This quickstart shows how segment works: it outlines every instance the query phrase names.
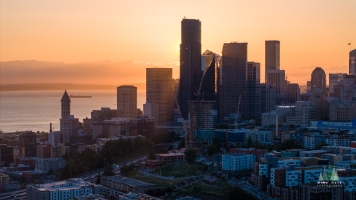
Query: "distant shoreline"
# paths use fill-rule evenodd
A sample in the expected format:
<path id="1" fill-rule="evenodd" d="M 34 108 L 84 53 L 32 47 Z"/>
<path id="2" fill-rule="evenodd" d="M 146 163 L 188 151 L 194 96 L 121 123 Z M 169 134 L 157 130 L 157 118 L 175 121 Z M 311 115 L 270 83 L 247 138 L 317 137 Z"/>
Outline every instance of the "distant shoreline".
<path id="1" fill-rule="evenodd" d="M 118 85 L 92 85 L 80 84 L 60 83 L 41 83 L 39 84 L 6 84 L 0 85 L 0 91 L 19 91 L 40 90 L 89 90 L 113 90 L 115 91 Z M 138 90 L 145 90 L 146 88 L 146 84 L 144 83 L 138 83 L 134 84 L 130 84 L 128 85 L 133 85 L 137 87 Z"/>

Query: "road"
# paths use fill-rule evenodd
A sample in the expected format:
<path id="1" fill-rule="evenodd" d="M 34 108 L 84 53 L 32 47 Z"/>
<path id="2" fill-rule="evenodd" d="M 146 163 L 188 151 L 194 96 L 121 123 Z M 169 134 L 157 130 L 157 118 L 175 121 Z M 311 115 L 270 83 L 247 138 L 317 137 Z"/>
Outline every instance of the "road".
<path id="1" fill-rule="evenodd" d="M 256 189 L 253 185 L 250 184 L 246 181 L 242 179 L 233 179 L 228 181 L 228 183 L 229 183 L 240 188 L 256 197 L 256 198 L 261 199 L 270 199 L 269 197 L 265 196 L 265 195 L 262 191 L 262 194 L 257 187 Z"/>
<path id="2" fill-rule="evenodd" d="M 22 189 L 13 192 L 3 193 L 0 194 L 0 200 L 12 200 L 17 199 L 22 200 L 26 199 L 26 189 Z M 95 178 L 98 174 L 99 173 L 103 174 L 104 169 L 100 169 L 91 172 L 87 174 L 75 177 L 73 178 L 81 178 L 86 181 L 89 181 L 93 183 L 96 181 Z M 131 163 L 135 163 L 140 162 L 148 157 L 147 156 L 147 155 L 143 156 L 142 156 L 125 161 L 124 162 L 116 163 L 119 166 L 124 165 L 122 164 L 130 165 Z M 120 170 L 121 169 L 118 168 L 114 169 L 114 172 L 116 172 Z"/>

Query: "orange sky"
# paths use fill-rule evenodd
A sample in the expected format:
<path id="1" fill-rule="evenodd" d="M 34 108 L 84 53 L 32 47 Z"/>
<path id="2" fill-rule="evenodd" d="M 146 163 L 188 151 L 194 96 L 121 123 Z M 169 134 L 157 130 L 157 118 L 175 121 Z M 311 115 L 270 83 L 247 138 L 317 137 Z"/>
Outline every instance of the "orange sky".
<path id="1" fill-rule="evenodd" d="M 333 0 L 317 0 L 307 1 L 285 0 L 224 0 L 218 1 L 182 0 L 178 1 L 156 0 L 145 1 L 141 0 L 106 0 L 102 1 L 84 0 L 63 0 L 59 1 L 37 0 L 12 0 L 0 2 L 0 61 L 23 60 L 35 60 L 66 63 L 91 62 L 110 60 L 117 61 L 130 60 L 153 63 L 173 63 L 179 61 L 180 22 L 183 17 L 200 19 L 202 23 L 202 51 L 209 49 L 221 55 L 222 43 L 234 41 L 248 42 L 248 60 L 262 63 L 261 77 L 264 77 L 264 40 L 281 40 L 281 65 L 287 72 L 288 80 L 305 84 L 306 80 L 310 79 L 310 73 L 317 66 L 322 67 L 327 73 L 336 72 L 348 72 L 348 62 L 349 42 L 356 49 L 356 0 L 337 1 Z M 178 78 L 179 66 L 174 68 L 174 76 Z M 123 71 L 125 67 L 117 68 L 111 70 Z M 145 73 L 145 69 L 138 73 Z M 143 82 L 139 80 L 132 82 Z"/>

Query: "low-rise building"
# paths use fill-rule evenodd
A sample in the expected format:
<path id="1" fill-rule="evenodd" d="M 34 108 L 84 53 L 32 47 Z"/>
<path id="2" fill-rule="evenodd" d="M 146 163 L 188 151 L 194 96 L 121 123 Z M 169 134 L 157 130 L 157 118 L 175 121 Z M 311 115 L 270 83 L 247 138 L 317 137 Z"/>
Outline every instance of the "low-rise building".
<path id="1" fill-rule="evenodd" d="M 157 188 L 155 184 L 148 183 L 134 179 L 122 176 L 105 176 L 107 177 L 102 177 L 101 182 L 102 185 L 109 188 L 123 192 L 127 193 L 129 192 L 140 193 L 144 193 L 148 190 Z"/>
<path id="2" fill-rule="evenodd" d="M 81 199 L 82 195 L 98 194 L 102 194 L 103 187 L 100 185 L 93 184 L 89 182 L 82 181 L 81 179 L 70 179 L 70 180 L 41 184 L 27 185 L 26 189 L 27 199 L 30 200 L 61 200 L 76 199 L 74 198 Z"/>
<path id="3" fill-rule="evenodd" d="M 222 157 L 222 168 L 223 172 L 228 172 L 226 173 L 233 172 L 237 172 L 241 171 L 242 173 L 245 172 L 249 172 L 251 173 L 253 168 L 253 164 L 255 160 L 255 155 L 251 154 L 243 154 L 239 153 L 241 154 L 223 154 Z"/>
<path id="4" fill-rule="evenodd" d="M 51 170 L 56 171 L 60 169 L 65 167 L 66 163 L 65 159 L 62 158 L 62 157 L 59 157 L 55 158 L 38 158 L 36 162 L 36 169 L 44 172 L 48 172 Z"/>

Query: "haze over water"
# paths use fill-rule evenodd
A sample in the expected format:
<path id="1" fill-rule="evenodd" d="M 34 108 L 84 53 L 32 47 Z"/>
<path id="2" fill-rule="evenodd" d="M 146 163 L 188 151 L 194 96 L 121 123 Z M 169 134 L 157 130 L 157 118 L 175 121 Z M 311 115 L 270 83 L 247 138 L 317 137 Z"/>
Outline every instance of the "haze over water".
<path id="1" fill-rule="evenodd" d="M 12 132 L 28 130 L 37 131 L 42 131 L 49 132 L 49 124 L 52 123 L 55 131 L 59 131 L 59 124 L 61 104 L 61 99 L 64 91 L 58 90 L 53 91 L 22 91 L 0 92 L 0 129 L 4 132 Z M 116 91 L 106 90 L 99 91 L 97 90 L 68 90 L 68 95 L 91 95 L 93 98 L 71 98 L 71 114 L 78 118 L 81 123 L 85 117 L 91 118 L 91 110 L 98 110 L 102 107 L 109 107 L 116 110 Z M 146 91 L 138 90 L 138 108 L 142 109 L 146 97 L 144 92 Z"/>

